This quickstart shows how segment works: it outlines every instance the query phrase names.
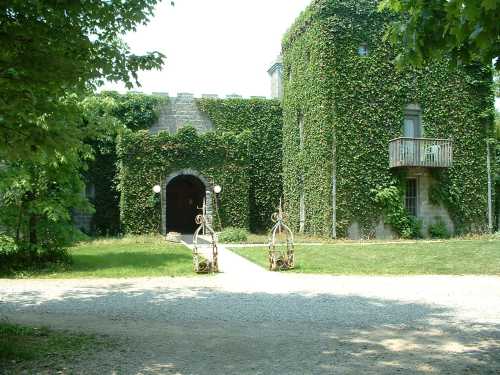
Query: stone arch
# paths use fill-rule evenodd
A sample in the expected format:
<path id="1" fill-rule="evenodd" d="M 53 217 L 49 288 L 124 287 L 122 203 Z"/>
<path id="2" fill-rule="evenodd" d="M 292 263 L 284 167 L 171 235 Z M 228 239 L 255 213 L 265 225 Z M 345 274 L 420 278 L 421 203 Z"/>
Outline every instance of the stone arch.
<path id="1" fill-rule="evenodd" d="M 168 208 L 169 197 L 167 197 L 167 193 L 171 184 L 183 178 L 183 177 L 196 179 L 200 182 L 204 190 L 204 197 L 206 201 L 208 219 L 211 223 L 213 214 L 212 211 L 212 195 L 213 187 L 211 182 L 207 178 L 197 171 L 192 169 L 183 169 L 170 174 L 162 181 L 161 200 L 161 204 L 162 218 L 161 229 L 162 234 L 167 234 L 169 224 L 167 221 L 169 206 Z"/>

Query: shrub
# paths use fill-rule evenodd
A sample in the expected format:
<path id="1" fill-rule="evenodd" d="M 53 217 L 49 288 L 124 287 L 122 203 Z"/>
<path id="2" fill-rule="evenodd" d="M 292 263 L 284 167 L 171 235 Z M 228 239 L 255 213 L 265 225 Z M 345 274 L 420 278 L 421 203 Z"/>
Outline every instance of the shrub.
<path id="1" fill-rule="evenodd" d="M 14 239 L 12 237 L 2 234 L 0 234 L 0 255 L 11 253 L 16 251 L 17 250 L 17 246 Z"/>
<path id="2" fill-rule="evenodd" d="M 449 238 L 450 234 L 448 230 L 446 225 L 441 217 L 436 217 L 435 219 L 435 223 L 430 225 L 428 228 L 428 232 L 431 238 Z"/>
<path id="3" fill-rule="evenodd" d="M 383 188 L 372 189 L 373 199 L 383 211 L 387 224 L 388 222 L 401 238 L 421 238 L 421 222 L 420 220 L 409 215 L 403 204 L 402 195 L 401 191 L 395 186 L 391 186 Z"/>
<path id="4" fill-rule="evenodd" d="M 18 245 L 13 238 L 5 235 L 0 234 L 0 275 L 7 275 L 14 274 L 24 270 L 38 270 L 48 268 L 55 266 L 65 266 L 71 264 L 72 260 L 70 255 L 67 249 L 55 246 L 49 247 L 43 247 L 20 242 Z"/>
<path id="5" fill-rule="evenodd" d="M 244 242 L 247 240 L 248 232 L 246 229 L 240 228 L 228 227 L 221 232 L 218 237 L 220 242 L 229 243 Z"/>

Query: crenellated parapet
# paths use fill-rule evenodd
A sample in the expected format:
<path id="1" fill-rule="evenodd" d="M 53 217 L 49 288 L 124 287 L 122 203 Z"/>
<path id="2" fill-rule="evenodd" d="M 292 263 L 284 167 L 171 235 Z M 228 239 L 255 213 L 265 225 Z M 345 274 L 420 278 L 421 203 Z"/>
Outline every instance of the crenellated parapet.
<path id="1" fill-rule="evenodd" d="M 175 97 L 170 97 L 168 93 L 164 92 L 155 92 L 151 94 L 158 96 L 168 97 L 169 99 L 160 111 L 159 118 L 156 124 L 151 127 L 150 132 L 154 134 L 164 131 L 174 134 L 181 128 L 189 125 L 193 127 L 200 133 L 205 133 L 214 129 L 214 125 L 205 113 L 200 110 L 196 102 L 198 98 L 193 93 L 180 93 Z M 222 98 L 215 94 L 202 94 L 201 99 L 246 99 L 242 96 L 237 94 L 229 94 Z M 260 96 L 253 96 L 249 99 L 260 99 L 264 100 L 267 98 Z"/>

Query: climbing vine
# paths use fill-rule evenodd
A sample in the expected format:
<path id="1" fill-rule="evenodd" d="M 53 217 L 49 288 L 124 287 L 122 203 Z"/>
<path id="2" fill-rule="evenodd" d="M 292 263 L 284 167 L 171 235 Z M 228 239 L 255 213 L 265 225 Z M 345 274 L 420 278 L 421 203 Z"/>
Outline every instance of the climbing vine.
<path id="1" fill-rule="evenodd" d="M 250 179 L 249 194 L 250 229 L 255 232 L 269 229 L 271 216 L 277 206 L 282 193 L 282 108 L 279 101 L 256 98 L 252 99 L 198 99 L 198 105 L 201 110 L 206 113 L 213 123 L 217 132 L 233 132 L 238 133 L 246 130 L 251 132 L 249 143 L 249 161 L 248 170 Z"/>
<path id="2" fill-rule="evenodd" d="M 91 142 L 94 153 L 94 160 L 90 163 L 86 176 L 87 184 L 93 186 L 94 194 L 91 201 L 95 208 L 95 212 L 92 217 L 91 226 L 92 233 L 96 235 L 115 235 L 121 232 L 119 203 L 120 199 L 119 193 L 116 188 L 117 163 L 116 150 L 116 137 L 123 129 L 136 130 L 141 130 L 150 128 L 158 118 L 160 106 L 166 102 L 168 98 L 137 93 L 120 94 L 116 92 L 104 92 L 85 99 L 86 107 L 92 107 L 90 112 L 99 114 L 102 118 L 114 119 L 114 126 L 109 129 L 107 136 Z"/>
<path id="3" fill-rule="evenodd" d="M 442 195 L 458 232 L 480 231 L 486 229 L 487 203 L 486 139 L 491 136 L 492 108 L 491 70 L 481 66 L 466 66 L 454 68 L 445 61 L 436 62 L 418 71 L 411 69 L 396 71 L 393 62 L 396 52 L 383 38 L 389 16 L 376 10 L 376 0 L 315 0 L 291 28 L 283 40 L 284 76 L 284 113 L 283 138 L 284 190 L 288 212 L 296 230 L 299 226 L 300 198 L 305 197 L 305 231 L 313 234 L 332 235 L 334 213 L 336 218 L 336 231 L 338 236 L 346 236 L 351 225 L 358 222 L 362 236 L 371 236 L 384 211 L 371 192 L 374 187 L 387 188 L 398 185 L 402 177 L 388 169 L 388 147 L 390 139 L 400 137 L 405 105 L 418 102 L 422 109 L 424 136 L 431 138 L 448 138 L 453 141 L 454 153 L 453 167 L 438 172 Z M 360 46 L 368 53 L 358 54 Z"/>
<path id="4" fill-rule="evenodd" d="M 121 197 L 120 203 L 121 221 L 125 232 L 135 234 L 160 232 L 161 214 L 159 202 L 152 189 L 153 185 L 160 184 L 171 173 L 185 169 L 193 169 L 224 187 L 220 197 L 220 209 L 216 213 L 215 222 L 223 225 L 245 228 L 249 227 L 249 178 L 247 169 L 248 159 L 249 132 L 242 132 L 238 134 L 226 132 L 211 132 L 199 135 L 194 128 L 187 126 L 172 135 L 164 131 L 155 136 L 145 131 L 134 132 L 126 131 L 120 137 L 117 149 L 117 154 L 120 161 L 118 174 Z"/>

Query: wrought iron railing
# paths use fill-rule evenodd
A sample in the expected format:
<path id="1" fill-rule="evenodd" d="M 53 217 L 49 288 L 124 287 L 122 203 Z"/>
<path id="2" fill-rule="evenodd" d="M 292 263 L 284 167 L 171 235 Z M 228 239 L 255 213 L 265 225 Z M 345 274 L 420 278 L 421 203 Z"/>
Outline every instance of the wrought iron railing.
<path id="1" fill-rule="evenodd" d="M 453 160 L 453 148 L 452 141 L 448 139 L 414 138 L 401 137 L 390 141 L 389 146 L 389 164 L 390 168 L 405 167 L 424 167 L 447 168 L 452 166 Z"/>

